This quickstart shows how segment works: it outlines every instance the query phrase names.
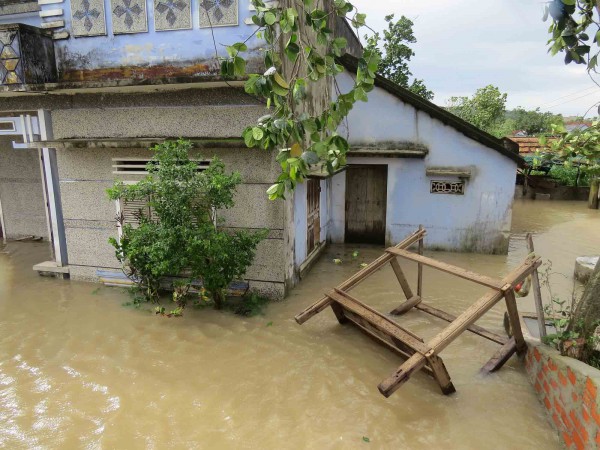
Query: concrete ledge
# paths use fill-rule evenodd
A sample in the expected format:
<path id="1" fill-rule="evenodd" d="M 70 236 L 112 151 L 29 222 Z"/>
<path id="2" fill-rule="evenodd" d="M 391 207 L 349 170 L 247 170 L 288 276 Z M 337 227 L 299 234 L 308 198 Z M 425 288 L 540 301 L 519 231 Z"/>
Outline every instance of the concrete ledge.
<path id="1" fill-rule="evenodd" d="M 70 271 L 69 266 L 58 266 L 56 262 L 52 261 L 46 261 L 33 266 L 33 270 L 38 272 L 42 276 L 52 276 L 62 278 L 68 278 Z"/>
<path id="2" fill-rule="evenodd" d="M 600 257 L 596 256 L 584 256 L 576 258 L 575 269 L 575 278 L 579 281 L 585 284 L 589 279 L 594 271 Z"/>
<path id="3" fill-rule="evenodd" d="M 572 358 L 561 356 L 559 352 L 546 345 L 529 342 L 528 350 L 525 363 L 528 376 L 533 385 L 538 396 L 543 404 L 551 424 L 558 433 L 561 440 L 567 449 L 593 449 L 600 448 L 600 418 L 598 389 L 600 385 L 600 370 L 594 368 Z"/>

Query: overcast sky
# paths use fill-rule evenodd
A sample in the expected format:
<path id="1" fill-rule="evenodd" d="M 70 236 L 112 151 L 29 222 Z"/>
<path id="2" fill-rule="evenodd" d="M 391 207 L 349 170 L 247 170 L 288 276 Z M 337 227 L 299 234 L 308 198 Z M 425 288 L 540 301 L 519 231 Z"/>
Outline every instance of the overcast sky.
<path id="1" fill-rule="evenodd" d="M 450 96 L 469 95 L 479 88 L 492 83 L 508 94 L 508 108 L 522 106 L 528 108 L 540 107 L 544 110 L 567 115 L 577 115 L 585 113 L 588 108 L 600 100 L 600 90 L 590 79 L 582 66 L 564 64 L 560 54 L 552 58 L 547 52 L 548 28 L 549 24 L 542 21 L 544 1 L 530 0 L 353 0 L 354 6 L 368 15 L 367 20 L 371 27 L 381 31 L 385 26 L 384 17 L 388 14 L 405 15 L 415 23 L 414 30 L 418 43 L 413 46 L 416 55 L 410 64 L 411 70 L 416 77 L 424 79 L 427 87 L 435 92 L 434 103 L 444 106 Z"/>

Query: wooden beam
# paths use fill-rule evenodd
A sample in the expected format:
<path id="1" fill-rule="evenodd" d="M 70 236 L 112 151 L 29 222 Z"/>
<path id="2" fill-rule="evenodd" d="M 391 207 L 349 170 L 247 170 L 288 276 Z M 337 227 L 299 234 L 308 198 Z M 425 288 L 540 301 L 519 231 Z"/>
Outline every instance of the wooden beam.
<path id="1" fill-rule="evenodd" d="M 392 341 L 391 337 L 379 332 L 371 327 L 364 326 L 365 322 L 363 319 L 349 311 L 345 311 L 346 317 L 352 323 L 363 333 L 372 339 L 385 346 L 400 356 L 405 360 L 416 352 L 405 345 L 398 345 L 397 341 Z M 426 364 L 423 368 L 427 375 L 434 377 L 433 372 L 430 366 Z"/>
<path id="2" fill-rule="evenodd" d="M 422 288 L 423 282 L 423 263 L 418 263 L 417 286 L 417 295 L 421 298 L 423 298 Z M 424 251 L 424 241 L 422 237 L 418 243 L 418 254 L 423 256 Z M 419 230 L 423 230 L 423 225 L 419 225 Z"/>
<path id="3" fill-rule="evenodd" d="M 499 344 L 504 345 L 509 339 L 503 336 L 494 333 L 482 327 L 472 324 L 466 330 Z M 420 303 L 414 308 L 450 323 L 456 320 L 456 316 L 450 314 L 424 303 Z"/>
<path id="4" fill-rule="evenodd" d="M 431 355 L 427 357 L 429 365 L 433 371 L 433 375 L 439 385 L 441 390 L 444 395 L 448 395 L 457 392 L 452 382 L 449 374 L 441 358 L 435 355 Z"/>
<path id="5" fill-rule="evenodd" d="M 404 314 L 420 303 L 421 303 L 422 299 L 418 296 L 415 296 L 403 303 L 398 307 L 390 312 L 390 314 L 395 315 L 402 315 Z"/>
<path id="6" fill-rule="evenodd" d="M 398 248 L 388 248 L 386 251 L 393 254 L 428 266 L 454 275 L 497 290 L 502 290 L 503 285 L 502 281 L 483 275 L 455 266 L 445 263 Z"/>
<path id="7" fill-rule="evenodd" d="M 401 267 L 396 258 L 393 258 L 390 262 L 393 270 L 399 282 L 407 300 L 412 299 L 414 296 L 406 278 L 401 268 Z"/>
<path id="8" fill-rule="evenodd" d="M 504 297 L 506 291 L 511 289 L 541 265 L 541 261 L 538 257 L 537 259 L 528 259 L 520 266 L 514 270 L 502 280 L 504 284 L 502 291 L 491 291 L 482 297 L 468 308 L 459 316 L 444 330 L 436 336 L 429 342 L 429 346 L 437 355 L 458 337 L 464 331 Z M 412 374 L 418 371 L 425 365 L 427 361 L 426 357 L 417 352 L 402 365 L 388 378 L 380 383 L 378 387 L 380 391 L 384 396 L 388 397 L 410 378 Z"/>
<path id="9" fill-rule="evenodd" d="M 422 340 L 406 330 L 396 323 L 355 299 L 348 294 L 341 291 L 334 290 L 328 293 L 327 295 L 346 309 L 366 320 L 377 329 L 390 336 L 402 342 L 415 351 L 425 355 L 430 349 L 424 344 Z"/>
<path id="10" fill-rule="evenodd" d="M 508 289 L 505 293 L 505 299 L 512 331 L 513 337 L 515 339 L 517 352 L 520 354 L 524 353 L 527 349 L 527 345 L 524 339 L 522 332 L 520 318 L 517 306 L 515 295 L 513 289 Z"/>
<path id="11" fill-rule="evenodd" d="M 482 372 L 489 373 L 494 372 L 500 369 L 511 357 L 516 351 L 516 344 L 514 338 L 511 338 L 500 348 L 484 366 L 481 370 Z"/>
<path id="12" fill-rule="evenodd" d="M 546 336 L 546 330 L 544 312 L 543 304 L 539 279 L 538 270 L 536 269 L 532 274 L 532 285 L 537 316 L 537 320 L 539 331 L 540 336 L 540 340 Z M 534 253 L 534 246 L 532 237 L 532 233 L 528 233 L 526 238 L 527 240 L 528 251 L 531 253 Z"/>
<path id="13" fill-rule="evenodd" d="M 390 261 L 396 256 L 386 253 L 358 272 L 353 276 L 338 286 L 339 290 L 348 291 L 360 284 L 372 274 L 378 270 Z M 312 317 L 327 308 L 331 303 L 331 299 L 326 296 L 307 308 L 302 312 L 295 316 L 295 319 L 298 324 L 303 324 Z M 417 230 L 397 245 L 396 248 L 408 248 L 420 239 L 426 234 L 425 230 Z"/>
<path id="14" fill-rule="evenodd" d="M 343 308 L 338 304 L 336 303 L 331 303 L 331 307 L 337 319 L 340 324 L 344 324 L 348 322 L 348 318 L 345 316 Z"/>

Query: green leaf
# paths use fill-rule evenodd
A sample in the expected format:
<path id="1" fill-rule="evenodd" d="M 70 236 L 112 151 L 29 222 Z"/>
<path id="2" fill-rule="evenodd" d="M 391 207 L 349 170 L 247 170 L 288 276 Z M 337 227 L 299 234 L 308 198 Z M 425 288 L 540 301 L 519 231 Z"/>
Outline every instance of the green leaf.
<path id="1" fill-rule="evenodd" d="M 272 26 L 276 21 L 277 20 L 275 14 L 271 12 L 267 12 L 264 17 L 264 19 L 267 24 L 267 25 Z"/>
<path id="2" fill-rule="evenodd" d="M 258 141 L 262 140 L 262 139 L 264 136 L 264 131 L 259 127 L 256 127 L 252 128 L 252 135 L 255 140 Z"/>
<path id="3" fill-rule="evenodd" d="M 576 0 L 561 0 L 563 4 L 571 6 L 576 5 Z"/>
<path id="4" fill-rule="evenodd" d="M 363 436 L 362 439 L 364 442 L 369 443 L 370 443 L 370 438 L 365 436 Z"/>
<path id="5" fill-rule="evenodd" d="M 242 58 L 238 56 L 236 56 L 233 61 L 234 69 L 234 75 L 238 77 L 242 77 L 245 76 L 246 72 L 246 61 Z"/>

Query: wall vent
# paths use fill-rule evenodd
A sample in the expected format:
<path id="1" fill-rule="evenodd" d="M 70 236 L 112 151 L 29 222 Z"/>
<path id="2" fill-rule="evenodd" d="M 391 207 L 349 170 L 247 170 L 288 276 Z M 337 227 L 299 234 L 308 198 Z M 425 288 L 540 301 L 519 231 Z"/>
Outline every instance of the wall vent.
<path id="1" fill-rule="evenodd" d="M 151 158 L 113 158 L 112 161 L 113 174 L 147 175 L 149 173 L 146 169 L 147 164 L 151 161 Z M 197 172 L 202 172 L 208 168 L 210 164 L 210 160 L 196 160 L 197 168 Z"/>
<path id="2" fill-rule="evenodd" d="M 462 181 L 455 182 L 445 181 L 431 181 L 431 188 L 430 192 L 433 194 L 445 194 L 460 195 L 464 195 L 464 191 L 465 183 Z"/>

